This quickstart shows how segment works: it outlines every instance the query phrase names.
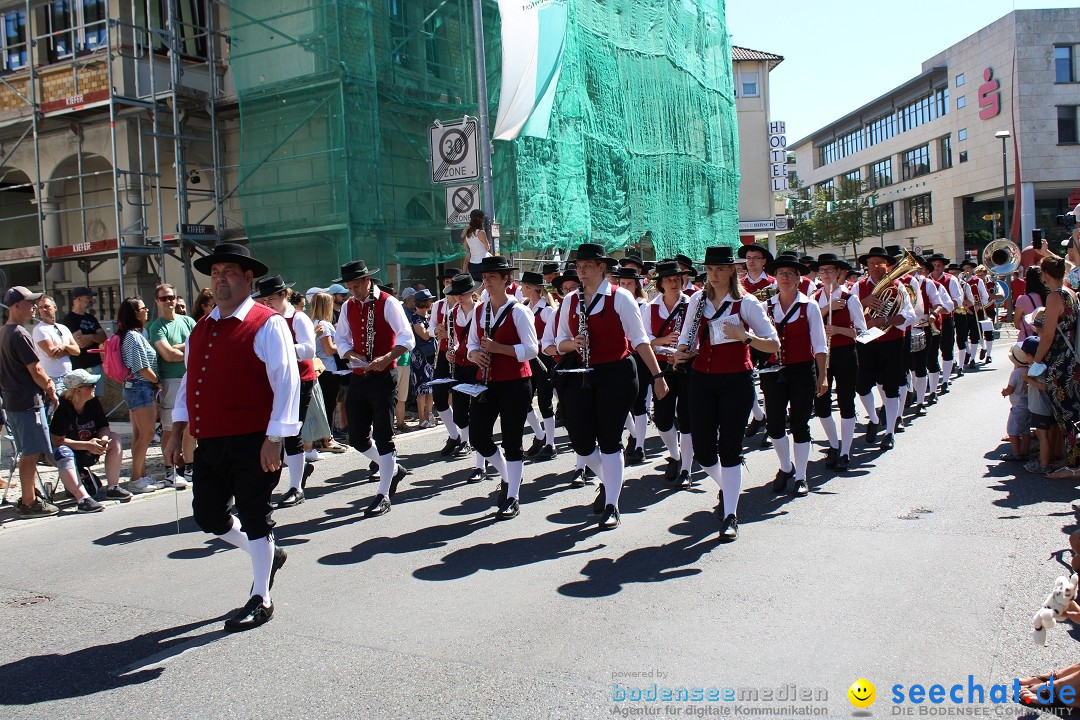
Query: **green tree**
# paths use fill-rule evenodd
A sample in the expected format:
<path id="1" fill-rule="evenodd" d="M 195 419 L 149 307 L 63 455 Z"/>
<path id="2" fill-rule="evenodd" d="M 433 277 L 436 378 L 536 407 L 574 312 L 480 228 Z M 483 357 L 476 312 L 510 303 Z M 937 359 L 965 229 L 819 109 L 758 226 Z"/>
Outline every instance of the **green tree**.
<path id="1" fill-rule="evenodd" d="M 816 213 L 814 219 L 818 234 L 832 244 L 843 247 L 851 246 L 853 258 L 858 256 L 858 242 L 864 238 L 876 234 L 874 209 L 876 196 L 867 194 L 864 183 L 847 178 L 841 178 L 836 186 L 825 191 L 820 191 L 814 201 L 823 203 L 824 212 Z"/>
<path id="2" fill-rule="evenodd" d="M 814 218 L 821 206 L 816 197 L 812 198 L 808 188 L 804 187 L 796 174 L 792 173 L 789 177 L 788 183 L 790 194 L 786 202 L 787 213 L 794 218 L 794 229 L 778 237 L 777 243 L 780 250 L 801 251 L 804 255 L 809 253 L 809 249 L 819 247 L 823 244 L 823 239 L 818 234 L 818 229 L 814 222 Z"/>

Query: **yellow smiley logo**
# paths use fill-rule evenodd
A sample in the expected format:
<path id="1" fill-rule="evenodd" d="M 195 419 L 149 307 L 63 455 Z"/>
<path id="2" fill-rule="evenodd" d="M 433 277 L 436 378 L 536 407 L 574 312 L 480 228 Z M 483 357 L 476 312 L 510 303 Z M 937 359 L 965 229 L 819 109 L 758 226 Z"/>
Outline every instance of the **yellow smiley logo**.
<path id="1" fill-rule="evenodd" d="M 876 687 L 866 679 L 860 678 L 849 687 L 847 695 L 850 702 L 857 708 L 863 709 L 867 708 L 873 704 L 876 698 Z"/>

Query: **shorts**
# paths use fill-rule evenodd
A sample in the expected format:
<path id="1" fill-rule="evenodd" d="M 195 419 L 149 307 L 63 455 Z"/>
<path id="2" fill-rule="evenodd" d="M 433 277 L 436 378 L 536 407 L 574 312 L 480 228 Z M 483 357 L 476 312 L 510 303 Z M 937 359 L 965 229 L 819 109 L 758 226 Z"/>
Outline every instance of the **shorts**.
<path id="1" fill-rule="evenodd" d="M 54 452 L 54 460 L 59 471 L 69 470 L 76 471 L 76 461 L 74 453 L 72 449 L 66 445 L 59 445 Z"/>
<path id="2" fill-rule="evenodd" d="M 163 430 L 171 430 L 173 424 L 172 415 L 172 410 L 174 409 L 178 391 L 182 378 L 176 378 L 174 379 L 161 379 L 162 388 L 158 396 L 158 404 L 160 411 L 160 420 Z"/>
<path id="3" fill-rule="evenodd" d="M 130 412 L 145 407 L 153 405 L 154 401 L 154 388 L 149 382 L 141 378 L 129 381 L 124 383 L 123 392 L 123 398 Z"/>
<path id="4" fill-rule="evenodd" d="M 1037 430 L 1049 430 L 1053 428 L 1054 424 L 1054 418 L 1049 415 L 1043 415 L 1035 413 L 1030 413 L 1031 426 Z"/>
<path id="5" fill-rule="evenodd" d="M 7 419 L 17 447 L 22 455 L 52 454 L 52 448 L 49 435 L 45 407 L 21 411 L 7 410 Z"/>
<path id="6" fill-rule="evenodd" d="M 1007 422 L 1007 434 L 1010 436 L 1020 436 L 1029 434 L 1032 422 L 1031 418 L 1031 414 L 1026 407 L 1011 407 Z"/>

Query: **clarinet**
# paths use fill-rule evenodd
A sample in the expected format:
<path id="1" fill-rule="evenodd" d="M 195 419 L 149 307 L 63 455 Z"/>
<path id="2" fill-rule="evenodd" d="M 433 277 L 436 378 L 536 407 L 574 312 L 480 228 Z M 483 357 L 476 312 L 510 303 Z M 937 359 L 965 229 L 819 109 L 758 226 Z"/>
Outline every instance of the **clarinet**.
<path id="1" fill-rule="evenodd" d="M 579 287 L 577 292 L 579 309 L 578 334 L 584 338 L 583 346 L 579 352 L 584 367 L 589 367 L 589 351 L 590 339 L 584 289 L 583 285 Z M 582 378 L 582 388 L 589 388 L 588 375 L 586 372 Z"/>
<path id="2" fill-rule="evenodd" d="M 446 322 L 447 330 L 447 336 L 448 358 L 450 370 L 450 376 L 453 377 L 455 368 L 455 361 L 456 341 L 454 315 L 456 314 L 457 304 L 453 308 L 448 311 Z"/>
<path id="3" fill-rule="evenodd" d="M 489 298 L 485 306 L 484 319 L 484 338 L 491 338 L 491 302 Z M 485 353 L 488 360 L 488 364 L 482 368 L 481 383 L 486 386 L 490 378 L 490 369 L 491 353 Z M 484 401 L 485 399 L 482 394 L 477 400 Z"/>
<path id="4" fill-rule="evenodd" d="M 705 306 L 707 298 L 707 291 L 703 289 L 697 310 L 689 328 L 687 348 L 687 353 L 693 353 L 695 345 L 697 344 L 701 321 L 704 314 Z M 681 363 L 672 367 L 674 372 L 686 372 L 687 369 Z"/>
<path id="5" fill-rule="evenodd" d="M 680 292 L 680 297 L 678 302 L 672 312 L 679 313 L 673 322 L 672 333 L 677 336 L 681 335 L 682 328 L 686 314 L 685 307 L 685 296 Z M 681 364 L 671 364 L 670 372 L 677 373 L 685 373 L 688 369 Z"/>

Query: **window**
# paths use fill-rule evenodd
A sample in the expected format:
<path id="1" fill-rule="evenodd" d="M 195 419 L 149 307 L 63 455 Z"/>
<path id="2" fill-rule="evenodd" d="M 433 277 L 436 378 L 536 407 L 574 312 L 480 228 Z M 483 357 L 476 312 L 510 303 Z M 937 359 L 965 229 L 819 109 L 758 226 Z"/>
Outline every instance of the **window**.
<path id="1" fill-rule="evenodd" d="M 958 140 L 963 141 L 967 139 L 967 128 L 961 128 L 958 132 Z"/>
<path id="2" fill-rule="evenodd" d="M 886 158 L 871 165 L 870 170 L 870 189 L 877 189 L 892 184 L 892 158 Z"/>
<path id="3" fill-rule="evenodd" d="M 964 85 L 965 77 L 963 73 L 961 73 L 956 76 L 955 81 L 955 86 L 959 87 Z"/>
<path id="4" fill-rule="evenodd" d="M 50 5 L 47 12 L 48 48 L 49 61 L 53 62 L 91 52 L 105 46 L 107 39 L 107 0 L 55 0 Z"/>
<path id="5" fill-rule="evenodd" d="M 176 10 L 182 36 L 181 45 L 181 56 L 197 58 L 206 58 L 208 52 L 205 7 L 203 0 L 177 0 Z M 167 15 L 164 3 L 171 0 L 152 0 L 149 4 L 151 17 L 148 24 L 146 17 L 146 1 L 135 2 L 136 25 L 141 28 L 164 29 Z M 155 32 L 151 41 L 155 52 L 164 52 L 168 49 Z M 147 42 L 146 31 L 139 33 L 139 42 Z"/>
<path id="6" fill-rule="evenodd" d="M 960 151 L 958 158 L 959 163 L 966 163 L 968 160 L 968 151 Z"/>
<path id="7" fill-rule="evenodd" d="M 411 32 L 407 19 L 405 0 L 388 0 L 388 22 L 390 31 L 391 59 L 394 64 L 407 69 L 411 63 L 407 49 L 409 36 Z"/>
<path id="8" fill-rule="evenodd" d="M 1075 81 L 1075 75 L 1073 69 L 1073 46 L 1055 46 L 1055 83 L 1070 83 Z"/>
<path id="9" fill-rule="evenodd" d="M 740 95 L 743 97 L 759 97 L 758 79 L 759 77 L 757 72 L 744 72 L 739 74 L 741 82 L 740 89 Z"/>
<path id="10" fill-rule="evenodd" d="M 925 145 L 903 152 L 902 179 L 906 181 L 930 172 L 929 157 L 929 145 Z"/>
<path id="11" fill-rule="evenodd" d="M 858 169 L 852 171 L 845 174 L 844 176 L 844 180 L 858 184 L 861 183 L 861 171 Z"/>
<path id="12" fill-rule="evenodd" d="M 1057 106 L 1058 118 L 1058 144 L 1074 144 L 1078 142 L 1078 131 L 1077 106 Z"/>
<path id="13" fill-rule="evenodd" d="M 966 97 L 962 95 L 956 98 L 956 103 L 957 109 L 963 109 L 966 105 Z"/>
<path id="14" fill-rule="evenodd" d="M 951 140 L 951 136 L 945 136 L 940 139 L 939 144 L 940 169 L 945 169 L 953 167 Z"/>
<path id="15" fill-rule="evenodd" d="M 893 203 L 890 203 L 874 208 L 873 215 L 873 226 L 874 234 L 878 235 L 895 230 L 895 223 Z"/>
<path id="16" fill-rule="evenodd" d="M 25 11 L 3 13 L 0 17 L 3 21 L 3 34 L 1 40 L 3 47 L 3 71 L 14 71 L 25 67 L 27 62 L 27 36 Z"/>
<path id="17" fill-rule="evenodd" d="M 932 224 L 931 199 L 931 194 L 925 194 L 910 198 L 905 200 L 907 219 L 907 227 L 913 228 Z"/>
<path id="18" fill-rule="evenodd" d="M 816 190 L 818 192 L 825 192 L 831 195 L 834 187 L 834 182 L 831 178 L 817 185 Z"/>

